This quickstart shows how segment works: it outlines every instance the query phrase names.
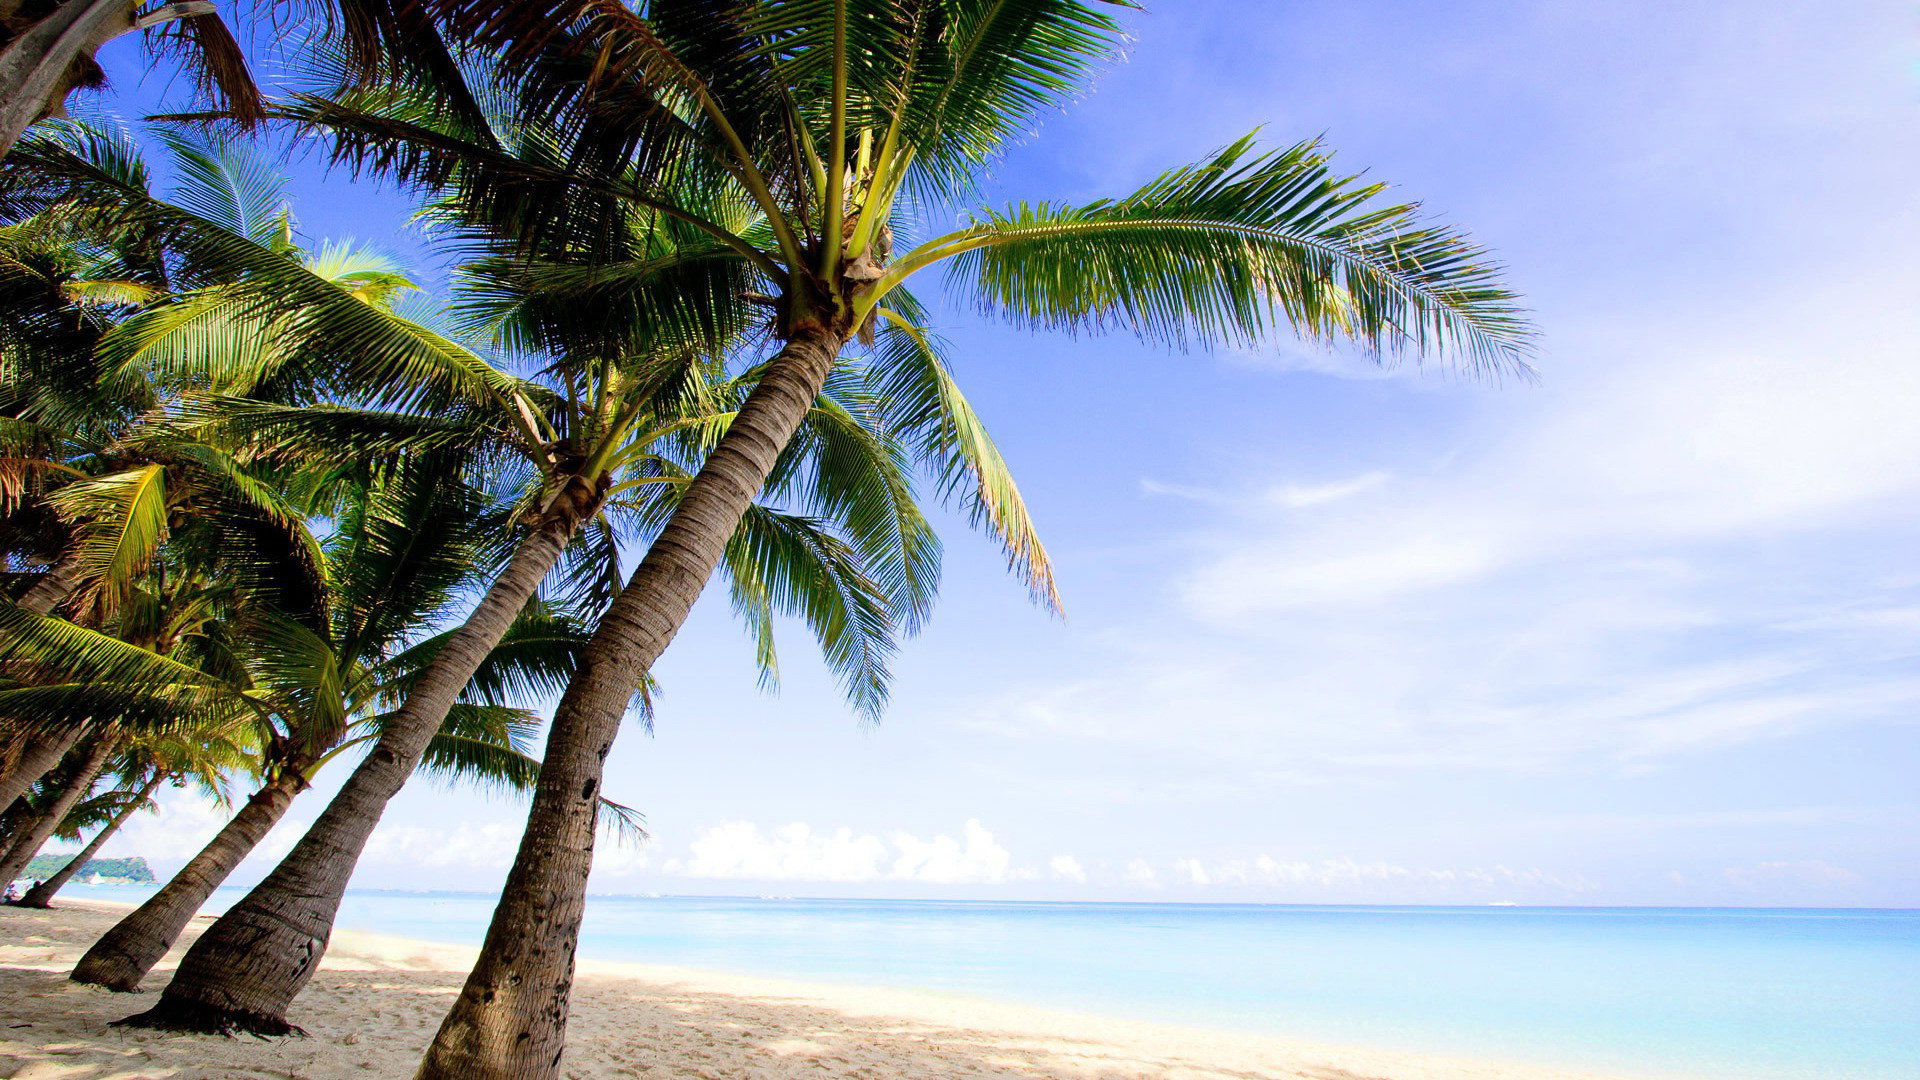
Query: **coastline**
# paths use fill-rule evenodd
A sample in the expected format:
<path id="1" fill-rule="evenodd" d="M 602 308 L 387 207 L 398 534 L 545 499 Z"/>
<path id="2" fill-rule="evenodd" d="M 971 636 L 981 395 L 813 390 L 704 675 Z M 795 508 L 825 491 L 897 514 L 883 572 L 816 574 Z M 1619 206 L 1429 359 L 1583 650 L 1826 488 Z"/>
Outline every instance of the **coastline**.
<path id="1" fill-rule="evenodd" d="M 571 1077 L 921 1077 L 936 1080 L 983 1077 L 1103 1078 L 1157 1077 L 1202 1080 L 1629 1080 L 1526 1063 L 1456 1059 L 1122 1020 L 933 991 L 823 984 L 679 968 L 583 960 L 576 981 L 566 1074 Z M 338 932 L 314 982 L 297 1002 L 292 1018 L 310 1037 L 290 1040 L 219 1039 L 113 1029 L 108 1023 L 139 1010 L 149 995 L 115 995 L 66 982 L 66 970 L 126 905 L 75 899 L 46 912 L 0 907 L 0 1033 L 0 1075 L 17 1080 L 130 1080 L 268 1076 L 331 1080 L 409 1075 L 476 954 L 472 947 L 349 931 Z M 208 917 L 201 916 L 147 982 L 156 991 Z"/>

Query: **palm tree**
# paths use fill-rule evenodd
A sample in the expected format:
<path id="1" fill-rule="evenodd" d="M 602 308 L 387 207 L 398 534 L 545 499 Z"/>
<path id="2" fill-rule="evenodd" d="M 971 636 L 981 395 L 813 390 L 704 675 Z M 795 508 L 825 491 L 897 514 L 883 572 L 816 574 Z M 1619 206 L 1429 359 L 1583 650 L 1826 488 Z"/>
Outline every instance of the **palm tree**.
<path id="1" fill-rule="evenodd" d="M 225 733 L 217 730 L 189 731 L 178 734 L 167 733 L 134 738 L 115 769 L 119 781 L 112 790 L 84 801 L 71 812 L 56 835 L 63 839 L 77 839 L 87 828 L 96 828 L 93 838 L 59 870 L 30 888 L 17 904 L 24 907 L 48 908 L 52 899 L 135 813 L 152 808 L 152 795 L 165 783 L 185 788 L 190 782 L 219 806 L 227 806 L 226 776 L 251 767 L 244 749 Z"/>
<path id="2" fill-rule="evenodd" d="M 157 418 L 179 397 L 184 383 L 169 372 L 115 363 L 110 345 L 142 308 L 167 301 L 175 287 L 191 287 L 237 273 L 170 230 L 147 221 L 127 221 L 73 199 L 42 199 L 25 208 L 32 214 L 0 236 L 0 301 L 7 316 L 0 343 L 8 362 L 0 376 L 0 476 L 11 556 L 50 564 L 18 601 L 24 610 L 44 614 L 57 608 L 95 627 L 111 617 L 172 533 L 207 548 L 239 532 L 297 553 L 303 542 L 292 510 L 257 469 Z M 359 306 L 386 302 L 405 280 L 366 268 L 365 259 L 333 252 L 317 266 L 292 248 L 286 212 L 247 184 L 250 163 L 241 159 L 213 169 L 192 139 L 172 139 L 181 180 L 175 200 L 225 218 L 249 217 L 276 259 L 314 276 L 325 270 L 330 293 Z M 69 126 L 40 141 L 147 199 L 148 170 L 125 131 Z M 47 732 L 7 719 L 10 766 L 0 778 L 0 796 L 10 799 L 89 729 L 69 722 Z"/>
<path id="3" fill-rule="evenodd" d="M 461 448 L 523 457 L 533 480 L 520 546 L 482 601 L 479 613 L 519 611 L 566 539 L 605 503 L 654 522 L 738 404 L 752 376 L 709 386 L 692 338 L 662 343 L 654 326 L 640 355 L 555 376 L 549 389 L 496 374 L 482 358 L 375 303 L 387 277 L 307 261 L 305 277 L 325 280 L 319 289 L 290 266 L 286 222 L 267 177 L 225 147 L 197 147 L 171 140 L 184 172 L 210 180 L 227 198 L 165 203 L 99 162 L 91 144 L 32 139 L 21 147 L 16 175 L 29 205 L 112 206 L 120 223 L 186 238 L 203 260 L 236 268 L 235 278 L 167 296 L 115 331 L 103 348 L 122 370 L 246 390 L 277 386 L 350 393 L 358 381 L 386 389 L 375 402 L 390 408 L 283 406 L 252 399 L 212 399 L 216 422 L 251 437 L 251 459 L 359 460 L 403 447 Z M 760 633 L 762 660 L 771 667 L 770 622 L 777 611 L 809 621 L 854 694 L 871 708 L 885 688 L 885 603 L 903 604 L 914 619 L 930 594 L 938 552 L 891 453 L 876 442 L 870 395 L 858 384 L 821 395 L 815 444 L 793 455 L 789 486 L 811 485 L 800 506 L 856 542 L 851 550 L 810 516 L 758 510 L 742 522 L 729 561 L 738 605 Z M 384 803 L 425 752 L 419 740 L 433 738 L 451 703 L 431 685 L 474 676 L 473 645 L 497 646 L 501 629 L 473 617 L 450 634 L 335 806 L 355 809 L 351 852 L 324 865 L 332 893 L 303 887 L 295 899 L 315 910 L 320 945 L 358 852 Z M 316 941 L 298 941 L 306 974 Z M 386 789 L 368 802 L 368 776 Z M 970 427 L 970 453 L 985 441 Z M 600 580 L 619 586 L 617 566 Z M 657 444 L 677 444 L 678 459 Z"/>
<path id="4" fill-rule="evenodd" d="M 41 806 L 34 808 L 27 821 L 7 837 L 9 844 L 0 858 L 0 883 L 12 882 L 19 877 L 43 845 L 52 838 L 80 802 L 92 793 L 95 783 L 121 748 L 124 735 L 117 731 L 98 732 L 86 746 L 70 750 L 62 766 L 47 775 Z"/>
<path id="5" fill-rule="evenodd" d="M 970 203 L 984 166 L 1043 113 L 1063 105 L 1118 46 L 1121 28 L 1096 4 L 1065 0 L 661 0 L 632 7 L 606 0 L 566 0 L 514 7 L 446 0 L 431 5 L 449 29 L 511 75 L 516 108 L 557 133 L 544 165 L 514 157 L 477 131 L 462 139 L 432 125 L 432 101 L 401 109 L 373 94 L 302 102 L 290 114 L 333 132 L 337 157 L 440 189 L 472 219 L 512 218 L 529 244 L 577 219 L 579 208 L 671 218 L 705 240 L 700 259 L 738 267 L 769 300 L 777 352 L 595 633 L 557 711 L 525 835 L 477 963 L 420 1069 L 420 1077 L 547 1077 L 557 1073 L 604 759 L 629 694 L 678 631 L 733 533 L 850 343 L 905 315 L 894 305 L 909 278 L 939 264 L 985 308 L 1025 325 L 1073 331 L 1124 329 L 1165 344 L 1262 344 L 1286 328 L 1312 338 L 1345 338 L 1375 352 L 1454 356 L 1479 371 L 1523 368 L 1528 327 L 1483 251 L 1382 197 L 1383 187 L 1336 173 L 1314 143 L 1263 153 L 1248 139 L 1118 197 L 1077 205 L 1041 202 L 976 211 L 971 224 L 908 244 L 910 201 L 930 211 Z M 704 212 L 718 200 L 748 211 L 725 218 Z"/>
<path id="6" fill-rule="evenodd" d="M 31 123 L 47 116 L 65 116 L 65 99 L 74 88 L 101 86 L 104 74 L 94 57 L 99 48 L 115 39 L 142 31 L 158 52 L 182 59 L 205 96 L 215 98 L 244 120 L 258 116 L 260 100 L 237 41 L 206 0 L 162 0 L 157 4 L 132 0 L 61 0 L 50 5 L 17 5 L 0 31 L 0 155 L 8 151 Z"/>
<path id="7" fill-rule="evenodd" d="M 523 602 L 555 563 L 584 549 L 568 545 L 584 531 L 604 607 L 623 582 L 613 556 L 618 521 L 633 521 L 640 539 L 652 536 L 764 370 L 757 364 L 733 379 L 708 370 L 764 313 L 735 299 L 742 283 L 734 267 L 705 265 L 706 243 L 656 215 L 625 219 L 610 229 L 589 210 L 563 234 L 550 234 L 528 261 L 485 257 L 513 228 L 512 221 L 464 219 L 449 207 L 445 224 L 462 230 L 482 256 L 464 270 L 465 321 L 506 345 L 542 357 L 542 372 L 513 399 L 466 400 L 454 419 L 363 409 L 278 411 L 249 406 L 237 414 L 257 435 L 282 424 L 306 448 L 349 433 L 341 453 L 362 457 L 417 439 L 450 446 L 465 432 L 527 469 L 535 491 L 513 556 L 394 723 L 302 840 L 271 874 L 200 936 L 145 1022 L 174 1026 L 284 1030 L 286 1009 L 313 972 L 353 866 L 449 700 L 447 687 L 468 676 L 472 654 L 494 642 L 499 618 Z M 915 374 L 929 398 L 915 411 L 887 404 L 876 373 L 850 367 L 822 389 L 766 488 L 765 498 L 796 513 L 756 504 L 738 522 L 723 558 L 737 609 L 753 629 L 763 670 L 773 677 L 772 620 L 776 612 L 799 616 L 811 625 L 857 707 L 876 716 L 885 695 L 885 644 L 897 625 L 911 631 L 925 615 L 937 577 L 938 544 L 918 510 L 904 462 L 915 457 L 934 463 L 941 486 L 978 492 L 991 520 L 1044 582 L 1046 560 L 1004 462 L 920 333 L 887 333 L 885 372 Z M 530 127 L 488 130 L 505 152 L 536 165 L 550 152 L 549 132 Z M 611 245 L 625 265 L 617 288 L 593 280 L 592 253 Z M 866 598 L 844 585 L 860 576 L 835 569 L 852 561 L 872 575 L 883 595 Z"/>
<path id="8" fill-rule="evenodd" d="M 50 907 L 52 897 L 91 860 L 98 851 L 135 812 L 152 807 L 151 798 L 167 777 L 155 770 L 136 790 L 115 790 L 94 798 L 74 810 L 79 820 L 70 815 L 56 835 L 63 839 L 76 839 L 90 825 L 99 825 L 94 836 L 55 873 L 34 883 L 16 903 L 20 906 L 43 909 Z"/>
<path id="9" fill-rule="evenodd" d="M 10 563 L 27 571 L 16 604 L 43 615 L 67 603 L 83 582 L 82 559 L 70 529 L 50 500 L 64 486 L 108 467 L 101 453 L 128 425 L 147 400 L 140 394 L 115 393 L 98 384 L 96 351 L 100 338 L 127 309 L 153 292 L 152 267 L 120 250 L 86 250 L 57 222 L 32 220 L 0 229 L 0 383 L 0 544 Z M 6 752 L 0 764 L 0 806 L 10 804 L 55 765 L 85 732 L 84 725 L 68 725 L 54 732 L 36 732 L 7 717 L 0 720 Z"/>
<path id="10" fill-rule="evenodd" d="M 25 715 L 83 710 L 94 717 L 140 717 L 151 723 L 249 723 L 259 758 L 259 787 L 232 820 L 161 890 L 102 937 L 75 968 L 75 980 L 130 990 L 162 955 L 205 899 L 272 827 L 319 769 L 374 739 L 437 642 L 407 643 L 423 622 L 442 609 L 485 556 L 493 531 L 477 492 L 444 471 L 416 463 L 376 477 L 354 496 L 325 547 L 326 592 L 304 611 L 258 601 L 274 593 L 261 587 L 284 568 L 227 565 L 219 583 L 176 595 L 178 631 L 162 652 L 142 650 L 112 635 L 17 611 L 6 620 L 9 654 L 66 672 L 65 680 L 0 694 L 0 705 Z M 492 694 L 501 687 L 539 687 L 564 679 L 580 635 L 566 624 L 528 614 L 520 623 L 533 637 L 505 643 L 482 696 L 451 711 L 442 729 L 441 764 L 460 763 L 484 777 L 509 780 L 525 776 L 523 748 L 537 720 Z"/>

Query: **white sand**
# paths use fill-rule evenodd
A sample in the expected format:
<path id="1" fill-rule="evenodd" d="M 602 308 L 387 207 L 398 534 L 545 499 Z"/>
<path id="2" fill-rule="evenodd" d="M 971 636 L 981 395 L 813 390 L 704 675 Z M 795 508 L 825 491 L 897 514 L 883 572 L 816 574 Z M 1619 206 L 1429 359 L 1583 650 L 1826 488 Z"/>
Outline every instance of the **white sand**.
<path id="1" fill-rule="evenodd" d="M 576 984 L 565 1074 L 574 1078 L 631 1077 L 744 1080 L 908 1077 L 929 1080 L 988 1077 L 1348 1080 L 1600 1080 L 1592 1076 L 1523 1065 L 1441 1059 L 1089 1017 L 927 992 L 823 986 L 666 968 L 586 963 Z M 0 1076 L 18 1080 L 250 1079 L 408 1078 L 470 965 L 474 950 L 376 935 L 341 933 L 291 1016 L 310 1037 L 270 1040 L 172 1035 L 110 1028 L 108 1022 L 142 1010 L 173 970 L 185 941 L 148 977 L 146 994 L 117 995 L 72 984 L 64 976 L 88 945 L 124 908 L 76 899 L 47 912 L 0 907 Z"/>

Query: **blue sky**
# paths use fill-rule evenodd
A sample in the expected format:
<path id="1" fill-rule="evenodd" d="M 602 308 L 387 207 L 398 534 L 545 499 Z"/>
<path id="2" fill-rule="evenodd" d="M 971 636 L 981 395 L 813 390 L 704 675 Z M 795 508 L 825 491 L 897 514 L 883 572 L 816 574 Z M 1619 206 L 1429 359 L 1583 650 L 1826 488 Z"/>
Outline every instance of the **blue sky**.
<path id="1" fill-rule="evenodd" d="M 654 737 L 630 729 L 611 757 L 607 793 L 644 811 L 654 840 L 642 848 L 603 846 L 593 887 L 601 891 L 1227 901 L 1910 906 L 1920 902 L 1919 560 L 1920 452 L 1915 175 L 1920 174 L 1920 31 L 1907 4 L 1272 4 L 1163 2 L 1136 19 L 1129 57 L 996 170 L 996 196 L 1079 200 L 1124 191 L 1258 127 L 1275 144 L 1322 134 L 1342 165 L 1387 181 L 1499 251 L 1543 330 L 1537 384 L 1473 382 L 1438 369 L 1379 371 L 1356 357 L 1290 346 L 1258 354 L 1169 355 L 1122 338 L 1069 340 L 996 326 L 955 296 L 939 314 L 963 383 L 1014 466 L 1058 567 L 1068 619 L 1032 609 L 991 545 L 948 519 L 946 585 L 933 625 L 901 652 L 891 710 L 878 728 L 858 725 L 796 631 L 784 635 L 782 694 L 757 693 L 746 638 L 710 594 L 656 672 L 666 688 Z M 396 801 L 355 881 L 366 887 L 491 888 L 505 873 L 524 812 L 518 804 L 419 784 Z M 305 166 L 295 193 L 309 238 L 355 236 L 427 260 L 398 200 Z M 109 847 L 175 865 L 218 824 L 208 808 L 176 796 Z M 161 92 L 129 49 L 115 61 L 120 109 L 142 112 Z M 266 845 L 283 852 L 332 790 L 324 781 Z"/>

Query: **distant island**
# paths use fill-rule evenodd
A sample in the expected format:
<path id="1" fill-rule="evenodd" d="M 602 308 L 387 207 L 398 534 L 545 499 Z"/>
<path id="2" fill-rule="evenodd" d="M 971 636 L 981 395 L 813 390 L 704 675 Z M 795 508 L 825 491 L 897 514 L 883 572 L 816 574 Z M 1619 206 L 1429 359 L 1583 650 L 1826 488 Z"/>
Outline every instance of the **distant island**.
<path id="1" fill-rule="evenodd" d="M 90 860 L 75 877 L 76 882 L 82 884 L 155 884 L 157 880 L 144 857 L 104 858 Z M 72 858 L 71 854 L 36 855 L 21 873 L 21 879 L 39 881 L 55 875 Z"/>

